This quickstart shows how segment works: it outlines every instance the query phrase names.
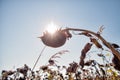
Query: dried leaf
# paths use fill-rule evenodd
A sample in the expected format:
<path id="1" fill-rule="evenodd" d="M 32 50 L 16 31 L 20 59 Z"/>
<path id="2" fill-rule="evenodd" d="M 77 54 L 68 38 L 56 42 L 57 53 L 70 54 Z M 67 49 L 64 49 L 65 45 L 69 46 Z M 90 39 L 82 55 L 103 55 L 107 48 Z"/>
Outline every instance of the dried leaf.
<path id="1" fill-rule="evenodd" d="M 92 35 L 87 32 L 83 32 L 80 34 L 86 35 L 84 36 L 92 37 Z"/>
<path id="2" fill-rule="evenodd" d="M 70 72 L 75 73 L 78 67 L 78 64 L 75 62 L 68 64 L 70 65 L 67 70 L 67 72 Z"/>
<path id="3" fill-rule="evenodd" d="M 84 60 L 80 60 L 79 65 L 81 65 L 82 69 L 84 66 Z"/>
<path id="4" fill-rule="evenodd" d="M 117 58 L 115 54 L 112 60 L 112 61 L 114 64 L 114 68 L 120 71 L 120 59 L 119 61 L 118 56 Z"/>
<path id="5" fill-rule="evenodd" d="M 103 51 L 102 45 L 94 38 L 90 38 L 91 40 L 91 42 L 93 42 L 97 48 L 101 48 Z"/>
<path id="6" fill-rule="evenodd" d="M 59 52 L 55 55 L 59 54 L 61 55 L 64 54 L 66 53 L 64 52 L 70 52 L 67 50 L 63 50 Z"/>
<path id="7" fill-rule="evenodd" d="M 115 48 L 120 48 L 120 46 L 118 44 L 112 43 L 111 45 Z"/>
<path id="8" fill-rule="evenodd" d="M 92 64 L 93 60 L 90 60 L 85 63 L 84 64 L 84 65 L 89 66 Z"/>
<path id="9" fill-rule="evenodd" d="M 87 43 L 81 53 L 82 53 L 86 54 L 91 48 L 92 44 L 91 43 Z"/>
<path id="10" fill-rule="evenodd" d="M 50 65 L 53 65 L 54 64 L 54 60 L 50 60 L 48 61 Z"/>
<path id="11" fill-rule="evenodd" d="M 48 66 L 42 66 L 39 68 L 43 70 L 43 71 L 48 69 Z"/>
<path id="12" fill-rule="evenodd" d="M 59 56 L 52 56 L 52 58 L 62 58 Z"/>
<path id="13" fill-rule="evenodd" d="M 59 52 L 54 54 L 54 55 L 51 56 L 48 62 L 50 62 L 48 63 L 52 65 L 56 62 L 54 61 L 58 62 L 57 61 L 53 59 L 57 58 L 61 58 L 60 55 L 65 54 L 65 53 L 70 51 L 67 50 L 63 50 Z M 51 63 L 51 61 L 52 61 L 52 62 Z M 53 62 L 54 62 L 54 63 L 53 64 Z"/>
<path id="14" fill-rule="evenodd" d="M 91 43 L 87 43 L 83 49 L 82 48 L 80 59 L 79 66 L 80 64 L 83 69 L 84 66 L 84 60 L 86 56 L 86 53 L 91 49 L 92 45 Z"/>

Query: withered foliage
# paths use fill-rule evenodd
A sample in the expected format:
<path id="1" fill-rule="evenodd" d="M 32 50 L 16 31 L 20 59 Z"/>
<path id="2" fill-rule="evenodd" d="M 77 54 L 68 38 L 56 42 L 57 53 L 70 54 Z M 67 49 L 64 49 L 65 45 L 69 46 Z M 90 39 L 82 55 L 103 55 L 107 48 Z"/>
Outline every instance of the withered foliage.
<path id="1" fill-rule="evenodd" d="M 89 33 L 87 32 L 83 32 L 78 35 L 84 35 L 88 37 L 92 37 L 93 36 Z"/>
<path id="2" fill-rule="evenodd" d="M 81 65 L 82 69 L 84 66 L 84 60 L 86 56 L 86 53 L 91 49 L 92 45 L 91 43 L 87 43 L 82 50 L 81 53 L 79 65 Z"/>
<path id="3" fill-rule="evenodd" d="M 78 64 L 75 62 L 68 64 L 71 65 L 67 68 L 67 72 L 70 72 L 75 73 L 78 67 Z"/>
<path id="4" fill-rule="evenodd" d="M 112 46 L 115 48 L 120 48 L 120 46 L 118 44 L 112 43 Z"/>
<path id="5" fill-rule="evenodd" d="M 48 66 L 41 66 L 40 69 L 42 69 L 44 71 L 48 69 Z"/>
<path id="6" fill-rule="evenodd" d="M 11 75 L 15 73 L 15 71 L 11 71 L 10 69 L 10 71 L 2 70 L 2 74 L 7 75 Z"/>
<path id="7" fill-rule="evenodd" d="M 50 59 L 49 61 L 48 61 L 50 65 L 54 65 L 55 61 Z"/>
<path id="8" fill-rule="evenodd" d="M 72 37 L 72 34 L 68 31 L 70 30 L 65 29 L 64 31 L 67 38 L 68 39 Z"/>
<path id="9" fill-rule="evenodd" d="M 113 57 L 112 61 L 114 65 L 114 68 L 120 71 L 120 59 L 118 59 L 118 57 L 114 54 L 113 53 Z M 113 43 L 112 45 L 116 50 L 117 51 L 120 53 L 118 48 L 120 48 L 120 46 L 117 44 Z M 119 55 L 120 55 L 120 54 L 119 53 Z"/>
<path id="10" fill-rule="evenodd" d="M 84 59 L 81 58 L 80 63 L 79 61 L 79 66 L 80 64 L 83 69 L 84 65 Z"/>
<path id="11" fill-rule="evenodd" d="M 17 68 L 17 71 L 21 73 L 25 76 L 27 76 L 27 72 L 30 68 L 25 64 L 24 63 L 24 67 L 20 68 Z"/>
<path id="12" fill-rule="evenodd" d="M 1 72 L 2 76 L 2 80 L 7 80 L 7 78 L 10 74 L 11 75 L 15 73 L 15 71 L 13 71 L 9 70 L 11 71 L 2 70 L 2 74 Z"/>
<path id="13" fill-rule="evenodd" d="M 90 60 L 84 63 L 86 64 L 83 65 L 87 66 L 90 66 L 93 62 L 95 60 Z"/>
<path id="14" fill-rule="evenodd" d="M 94 38 L 90 38 L 91 42 L 93 42 L 97 48 L 99 48 L 103 50 L 103 48 L 101 44 Z"/>
<path id="15" fill-rule="evenodd" d="M 53 54 L 55 55 L 52 55 L 48 61 L 50 65 L 54 65 L 56 60 L 54 59 L 59 58 L 61 58 L 60 55 L 65 54 L 65 53 L 70 51 L 67 50 L 61 50 L 63 51 L 58 51 L 60 52 Z"/>
<path id="16" fill-rule="evenodd" d="M 118 57 L 115 57 L 117 56 L 113 54 L 114 56 L 112 60 L 112 61 L 114 64 L 114 68 L 120 71 L 120 59 L 119 61 Z"/>

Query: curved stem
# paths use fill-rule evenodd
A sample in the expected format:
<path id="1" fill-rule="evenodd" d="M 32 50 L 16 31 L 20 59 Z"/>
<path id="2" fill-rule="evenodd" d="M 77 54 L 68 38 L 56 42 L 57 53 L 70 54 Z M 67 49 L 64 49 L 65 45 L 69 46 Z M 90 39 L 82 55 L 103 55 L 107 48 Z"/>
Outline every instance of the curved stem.
<path id="1" fill-rule="evenodd" d="M 78 31 L 83 31 L 91 34 L 99 38 L 105 46 L 111 50 L 114 55 L 116 55 L 119 60 L 120 60 L 120 55 L 118 51 L 116 51 L 114 47 L 109 43 L 100 35 L 92 31 L 83 29 L 78 29 L 72 28 L 68 28 L 65 30 Z"/>
<path id="2" fill-rule="evenodd" d="M 32 71 L 33 71 L 37 64 L 42 54 L 46 47 L 45 45 L 44 47 L 40 53 L 32 69 Z"/>

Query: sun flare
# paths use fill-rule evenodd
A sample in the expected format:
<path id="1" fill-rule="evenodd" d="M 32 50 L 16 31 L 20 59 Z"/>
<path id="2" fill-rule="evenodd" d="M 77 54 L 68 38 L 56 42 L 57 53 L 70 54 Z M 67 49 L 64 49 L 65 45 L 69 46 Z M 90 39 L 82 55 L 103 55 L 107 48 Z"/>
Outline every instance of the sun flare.
<path id="1" fill-rule="evenodd" d="M 52 34 L 56 32 L 57 28 L 57 25 L 52 22 L 51 23 L 47 25 L 47 29 L 46 30 L 50 33 Z"/>

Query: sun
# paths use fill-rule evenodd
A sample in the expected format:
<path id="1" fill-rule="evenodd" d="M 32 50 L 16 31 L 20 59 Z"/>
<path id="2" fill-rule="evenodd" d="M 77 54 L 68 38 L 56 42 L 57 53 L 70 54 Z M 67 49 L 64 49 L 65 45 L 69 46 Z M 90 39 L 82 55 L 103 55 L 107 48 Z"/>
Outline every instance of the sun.
<path id="1" fill-rule="evenodd" d="M 47 25 L 47 29 L 46 30 L 51 34 L 55 33 L 56 31 L 58 26 L 55 24 L 53 23 L 55 22 L 51 22 L 51 23 Z"/>

